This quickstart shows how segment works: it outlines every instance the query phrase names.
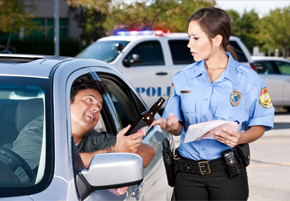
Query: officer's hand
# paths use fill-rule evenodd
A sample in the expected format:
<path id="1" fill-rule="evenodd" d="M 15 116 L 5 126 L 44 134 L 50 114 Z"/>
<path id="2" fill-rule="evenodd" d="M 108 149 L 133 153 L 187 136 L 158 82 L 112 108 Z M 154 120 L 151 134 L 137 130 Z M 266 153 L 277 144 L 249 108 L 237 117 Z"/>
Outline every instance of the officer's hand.
<path id="1" fill-rule="evenodd" d="M 168 132 L 174 135 L 180 135 L 181 131 L 183 127 L 180 123 L 177 117 L 172 113 L 170 113 L 169 116 L 169 118 L 162 118 L 155 121 L 151 124 L 151 126 L 158 125 L 160 125 L 161 128 L 166 130 Z"/>
<path id="2" fill-rule="evenodd" d="M 241 144 L 241 139 L 242 131 L 241 133 L 238 129 L 237 132 L 236 132 L 230 129 L 223 129 L 223 132 L 225 133 L 217 132 L 215 134 L 215 138 L 222 143 L 223 143 L 231 147 L 234 147 L 238 145 L 239 144 Z"/>
<path id="3" fill-rule="evenodd" d="M 122 129 L 117 135 L 117 141 L 115 145 L 113 146 L 112 147 L 112 151 L 115 152 L 125 152 L 136 153 L 137 151 L 137 147 L 139 147 L 142 142 L 142 138 L 141 137 L 145 136 L 145 133 L 140 130 L 136 133 L 126 136 L 125 135 L 130 128 L 131 127 L 129 124 L 128 126 Z"/>

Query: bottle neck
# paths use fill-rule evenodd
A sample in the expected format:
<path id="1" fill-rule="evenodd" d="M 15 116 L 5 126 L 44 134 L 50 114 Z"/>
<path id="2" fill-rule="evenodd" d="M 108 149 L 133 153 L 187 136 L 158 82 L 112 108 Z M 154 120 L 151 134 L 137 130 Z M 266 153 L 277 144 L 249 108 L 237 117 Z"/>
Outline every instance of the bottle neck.
<path id="1" fill-rule="evenodd" d="M 149 112 L 152 112 L 153 114 L 157 113 L 161 106 L 163 102 L 162 101 L 158 101 L 158 103 L 153 105 L 150 109 Z"/>

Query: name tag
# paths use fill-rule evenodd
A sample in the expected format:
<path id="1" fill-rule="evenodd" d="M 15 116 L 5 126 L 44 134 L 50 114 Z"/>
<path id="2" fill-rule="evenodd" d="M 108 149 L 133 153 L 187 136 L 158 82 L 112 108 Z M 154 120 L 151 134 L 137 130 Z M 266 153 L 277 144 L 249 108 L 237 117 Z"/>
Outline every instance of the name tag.
<path id="1" fill-rule="evenodd" d="M 184 93 L 190 93 L 190 90 L 182 90 L 179 92 Z"/>

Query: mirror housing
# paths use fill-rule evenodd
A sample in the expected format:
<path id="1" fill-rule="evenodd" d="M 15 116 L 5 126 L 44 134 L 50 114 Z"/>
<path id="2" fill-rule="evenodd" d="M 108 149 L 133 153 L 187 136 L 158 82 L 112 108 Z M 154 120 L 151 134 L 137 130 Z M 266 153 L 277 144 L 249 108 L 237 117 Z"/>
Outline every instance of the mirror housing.
<path id="1" fill-rule="evenodd" d="M 143 60 L 139 54 L 133 54 L 131 55 L 130 55 L 126 58 L 123 60 L 123 64 L 125 67 L 129 67 L 133 64 L 136 63 L 134 64 L 138 63 L 142 63 L 143 61 Z"/>
<path id="2" fill-rule="evenodd" d="M 132 63 L 142 63 L 143 61 L 140 55 L 138 54 L 133 54 L 132 57 L 133 58 L 129 61 Z"/>
<path id="3" fill-rule="evenodd" d="M 123 48 L 124 48 L 122 44 L 118 43 L 116 43 L 116 49 L 119 53 L 122 52 Z"/>
<path id="4" fill-rule="evenodd" d="M 106 153 L 104 154 L 98 154 L 93 157 L 89 166 L 88 169 L 81 170 L 81 173 L 92 189 L 96 190 L 105 189 L 116 188 L 140 184 L 143 180 L 144 175 L 143 174 L 143 161 L 141 157 L 137 154 L 125 153 Z"/>

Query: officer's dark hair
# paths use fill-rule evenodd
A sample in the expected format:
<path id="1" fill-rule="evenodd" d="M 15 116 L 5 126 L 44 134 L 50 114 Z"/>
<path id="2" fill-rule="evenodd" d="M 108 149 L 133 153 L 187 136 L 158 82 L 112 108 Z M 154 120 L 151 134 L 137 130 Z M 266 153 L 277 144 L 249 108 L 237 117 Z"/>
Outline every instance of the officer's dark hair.
<path id="1" fill-rule="evenodd" d="M 75 99 L 75 97 L 78 93 L 80 91 L 86 89 L 92 89 L 96 90 L 102 95 L 106 94 L 108 92 L 108 88 L 103 82 L 94 80 L 92 79 L 87 75 L 83 75 L 79 77 L 74 81 L 74 82 L 71 88 L 70 99 L 71 103 L 73 103 Z"/>
<path id="2" fill-rule="evenodd" d="M 207 35 L 210 39 L 214 38 L 218 35 L 220 35 L 223 37 L 222 42 L 222 47 L 223 47 L 225 51 L 229 52 L 236 61 L 237 57 L 232 47 L 229 43 L 229 37 L 230 39 L 232 29 L 231 22 L 229 15 L 223 10 L 218 8 L 212 7 L 206 7 L 208 8 L 203 8 L 192 14 L 188 21 L 189 23 L 192 21 L 197 21 L 202 29 Z"/>

